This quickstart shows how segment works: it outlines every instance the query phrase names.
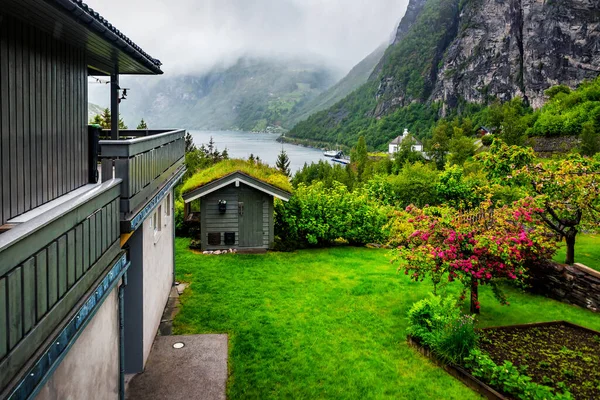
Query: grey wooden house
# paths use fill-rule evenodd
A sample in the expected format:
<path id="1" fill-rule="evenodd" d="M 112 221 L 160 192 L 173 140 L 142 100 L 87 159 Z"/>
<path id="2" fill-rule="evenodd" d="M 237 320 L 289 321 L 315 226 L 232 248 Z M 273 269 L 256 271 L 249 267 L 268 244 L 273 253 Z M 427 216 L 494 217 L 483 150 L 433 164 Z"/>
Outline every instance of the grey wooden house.
<path id="1" fill-rule="evenodd" d="M 192 202 L 200 202 L 201 250 L 220 250 L 227 249 L 250 250 L 261 250 L 271 248 L 274 240 L 274 197 L 287 202 L 292 194 L 240 171 L 237 171 L 226 176 L 203 185 L 183 195 L 186 206 L 186 215 L 190 213 Z"/>
<path id="2" fill-rule="evenodd" d="M 142 372 L 147 359 L 173 282 L 174 254 L 173 188 L 184 174 L 184 130 L 128 131 L 124 138 L 118 130 L 119 74 L 162 75 L 161 64 L 80 0 L 2 0 L 0 10 L 0 399 L 116 399 L 125 397 L 124 374 Z M 111 83 L 112 130 L 104 134 L 112 139 L 98 142 L 98 132 L 88 129 L 87 84 L 89 75 L 107 77 Z M 98 176 L 98 162 L 102 164 L 100 180 Z"/>

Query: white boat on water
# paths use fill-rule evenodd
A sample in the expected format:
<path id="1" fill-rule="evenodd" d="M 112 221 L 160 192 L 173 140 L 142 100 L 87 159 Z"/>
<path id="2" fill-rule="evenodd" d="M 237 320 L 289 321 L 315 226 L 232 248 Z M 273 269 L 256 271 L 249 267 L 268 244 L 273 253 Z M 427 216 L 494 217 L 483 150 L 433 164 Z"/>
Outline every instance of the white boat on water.
<path id="1" fill-rule="evenodd" d="M 341 157 L 343 153 L 342 152 L 341 150 L 331 150 L 323 152 L 325 153 L 322 154 L 327 157 L 337 158 Z"/>

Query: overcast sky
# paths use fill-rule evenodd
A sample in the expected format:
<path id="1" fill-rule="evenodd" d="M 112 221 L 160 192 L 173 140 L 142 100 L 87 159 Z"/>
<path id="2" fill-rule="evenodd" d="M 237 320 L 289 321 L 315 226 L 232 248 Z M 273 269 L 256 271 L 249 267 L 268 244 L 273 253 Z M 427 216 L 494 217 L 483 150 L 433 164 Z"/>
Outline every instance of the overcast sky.
<path id="1" fill-rule="evenodd" d="M 219 63 L 235 61 L 241 55 L 279 55 L 298 56 L 308 60 L 323 61 L 346 72 L 383 42 L 388 40 L 405 11 L 408 0 L 88 0 L 88 4 L 150 54 L 164 62 L 163 70 L 171 74 L 186 73 L 198 73 Z"/>

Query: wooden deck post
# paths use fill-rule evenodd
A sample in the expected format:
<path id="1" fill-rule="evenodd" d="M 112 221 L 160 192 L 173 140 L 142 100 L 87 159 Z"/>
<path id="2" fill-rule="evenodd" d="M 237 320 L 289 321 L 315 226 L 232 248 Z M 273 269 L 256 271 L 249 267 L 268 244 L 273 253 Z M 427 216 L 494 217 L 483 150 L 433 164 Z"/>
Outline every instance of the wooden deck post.
<path id="1" fill-rule="evenodd" d="M 111 140 L 118 140 L 119 138 L 119 80 L 118 71 L 111 75 L 111 82 L 110 86 L 111 90 Z"/>

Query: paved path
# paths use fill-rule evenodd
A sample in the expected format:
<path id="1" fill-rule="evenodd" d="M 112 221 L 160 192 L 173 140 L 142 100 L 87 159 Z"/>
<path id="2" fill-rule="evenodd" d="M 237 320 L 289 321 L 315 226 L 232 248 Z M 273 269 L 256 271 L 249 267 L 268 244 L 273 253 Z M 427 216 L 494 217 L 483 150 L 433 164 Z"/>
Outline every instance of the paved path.
<path id="1" fill-rule="evenodd" d="M 165 336 L 157 336 L 153 345 L 151 353 L 146 366 L 145 372 L 132 378 L 127 391 L 127 400 L 186 400 L 190 399 L 205 400 L 226 400 L 226 394 L 228 343 L 227 335 L 207 335 Z M 180 349 L 173 348 L 173 343 L 184 343 L 184 347 Z"/>

